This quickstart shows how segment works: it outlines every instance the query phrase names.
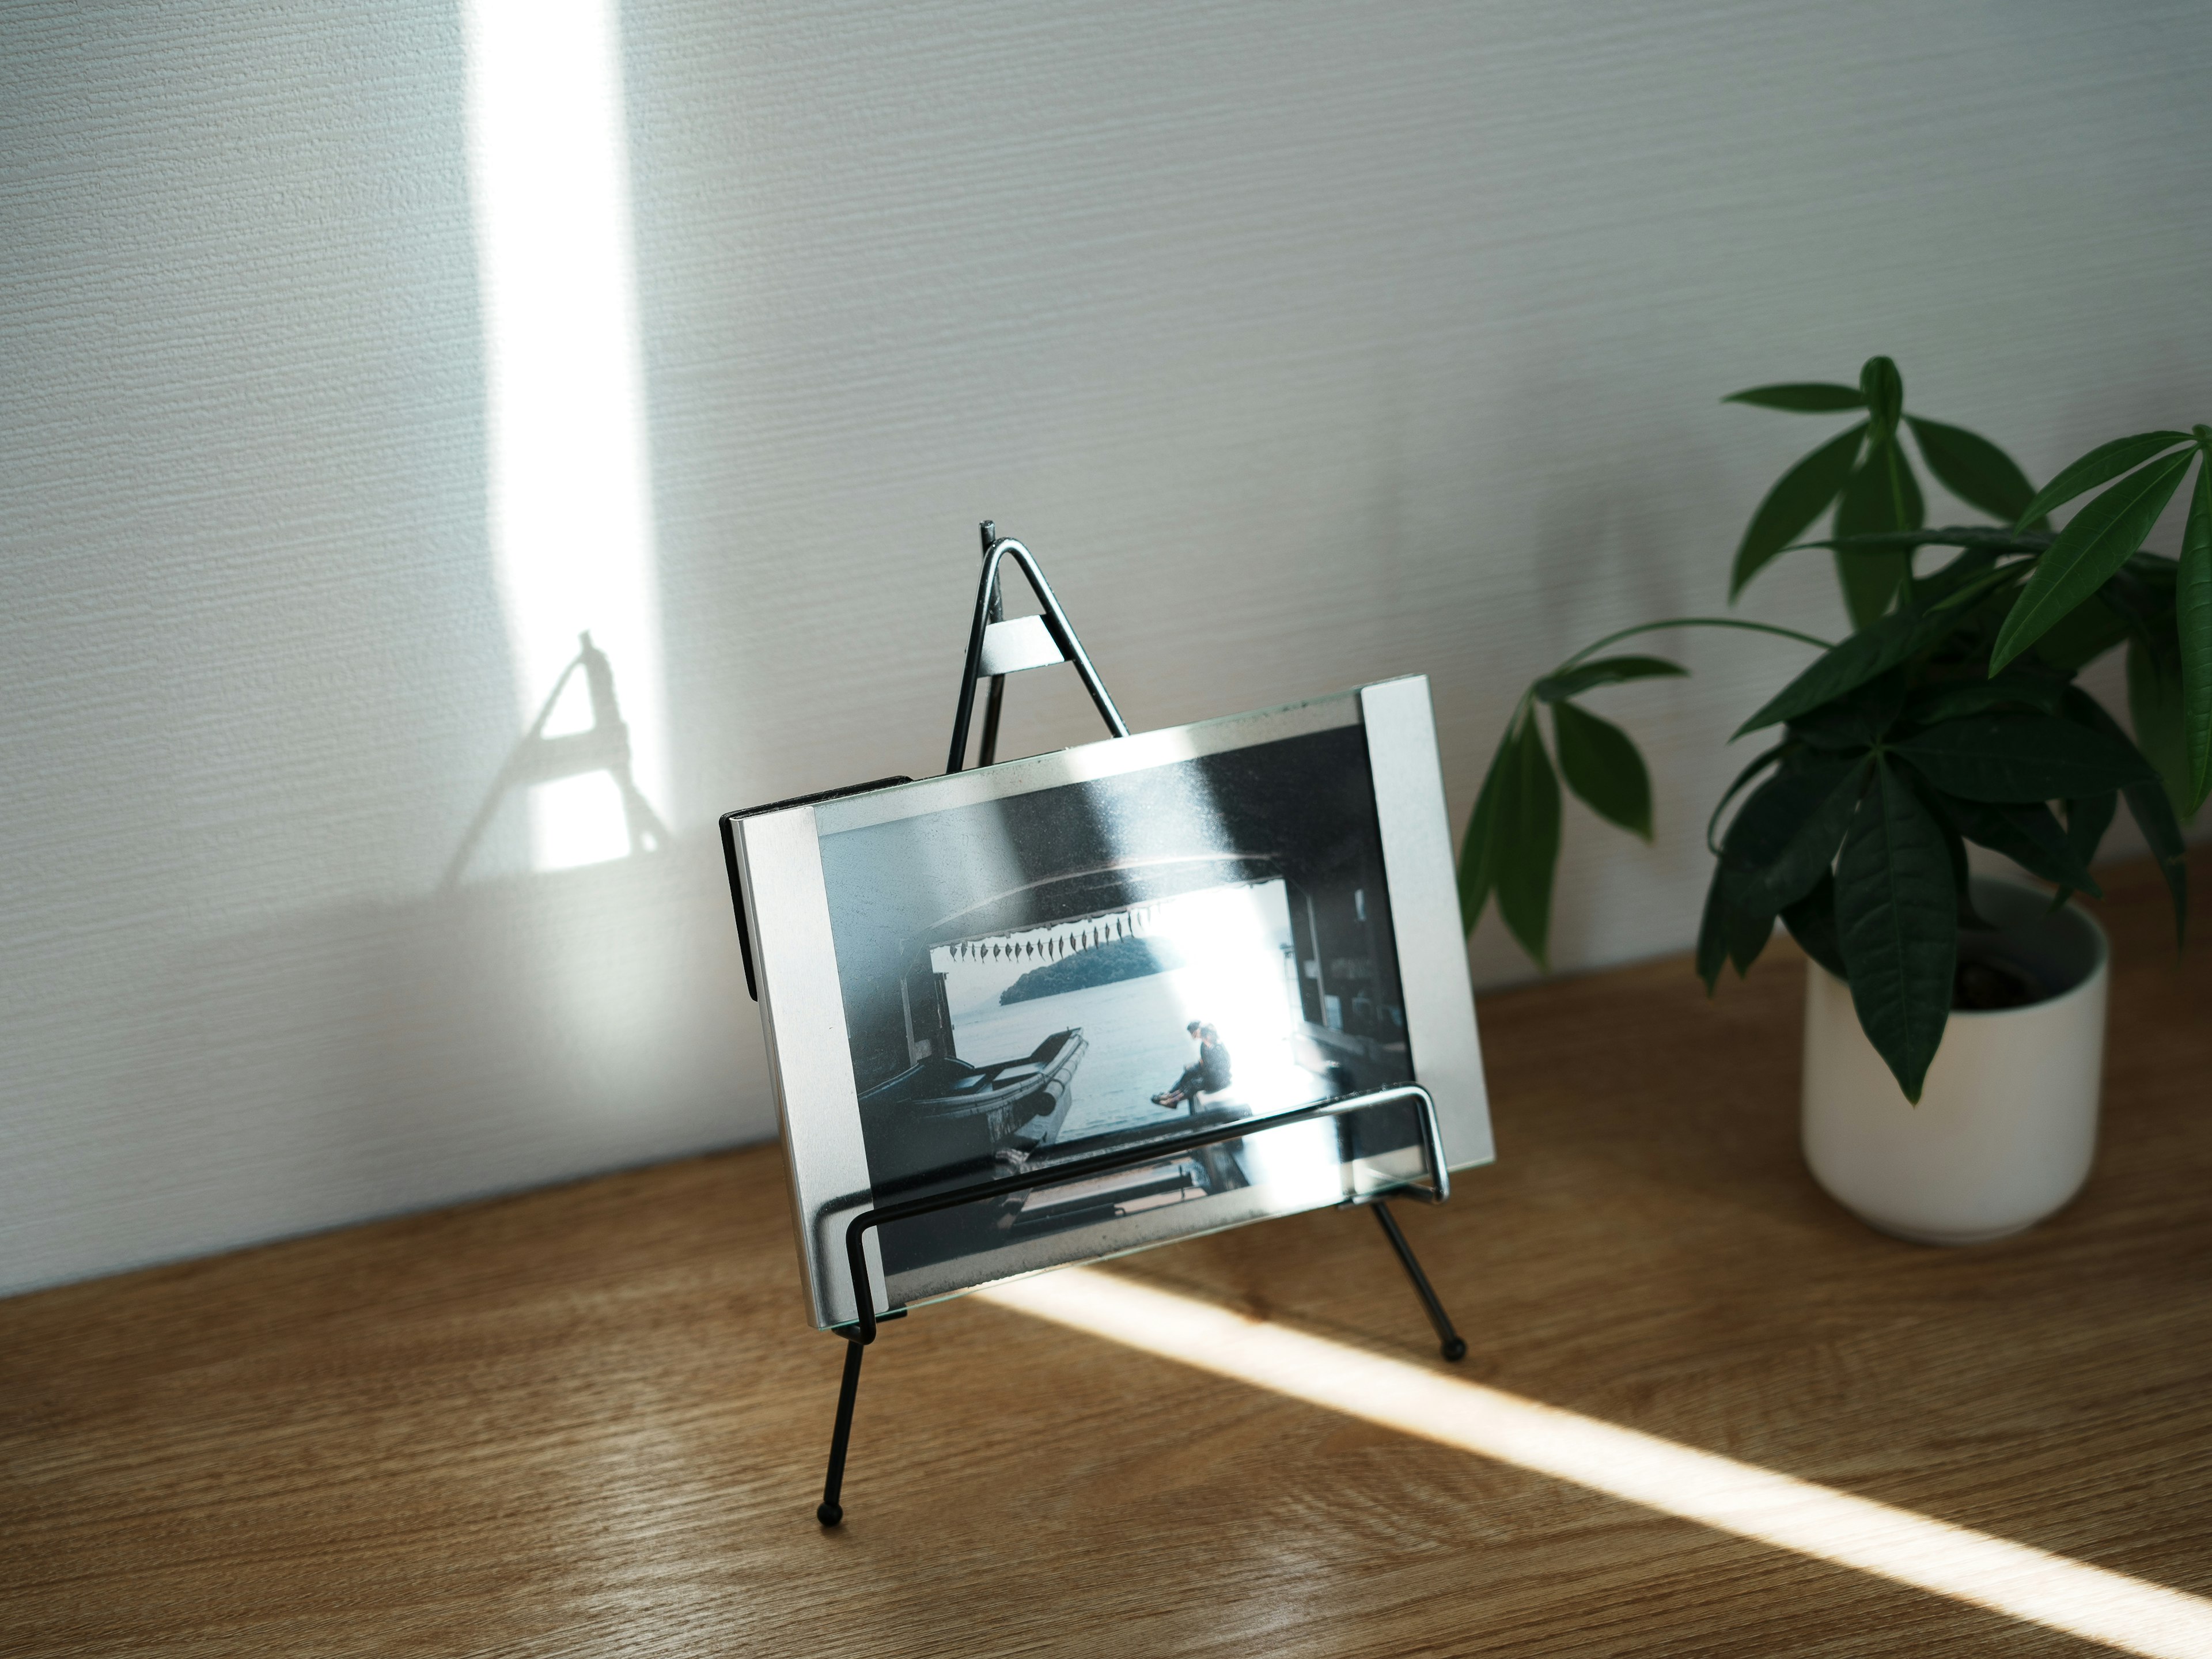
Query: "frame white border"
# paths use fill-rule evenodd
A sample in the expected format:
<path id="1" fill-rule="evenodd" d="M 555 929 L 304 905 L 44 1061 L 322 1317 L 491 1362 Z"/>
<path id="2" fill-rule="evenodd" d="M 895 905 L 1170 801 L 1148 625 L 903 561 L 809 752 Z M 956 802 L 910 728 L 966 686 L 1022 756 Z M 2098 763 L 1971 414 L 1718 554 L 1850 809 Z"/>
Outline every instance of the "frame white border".
<path id="1" fill-rule="evenodd" d="M 1359 694 L 1375 791 L 1390 915 L 1415 1080 L 1427 1088 L 1437 1103 L 1447 1164 L 1455 1170 L 1491 1163 L 1495 1157 L 1464 935 L 1461 928 L 1455 868 L 1428 683 L 1416 675 L 1363 687 Z"/>
<path id="2" fill-rule="evenodd" d="M 842 1244 L 846 1221 L 872 1203 L 819 848 L 820 836 L 1139 770 L 1313 732 L 1361 724 L 1366 737 L 1413 1073 L 1436 1098 L 1448 1163 L 1455 1170 L 1489 1163 L 1494 1155 L 1428 684 L 1416 675 L 1282 708 L 1119 738 L 736 820 L 734 827 L 739 880 L 750 926 L 761 1012 L 786 1153 L 802 1274 L 817 1328 L 841 1325 L 857 1318 Z M 887 1307 L 878 1248 L 872 1232 L 866 1243 L 878 1310 Z"/>

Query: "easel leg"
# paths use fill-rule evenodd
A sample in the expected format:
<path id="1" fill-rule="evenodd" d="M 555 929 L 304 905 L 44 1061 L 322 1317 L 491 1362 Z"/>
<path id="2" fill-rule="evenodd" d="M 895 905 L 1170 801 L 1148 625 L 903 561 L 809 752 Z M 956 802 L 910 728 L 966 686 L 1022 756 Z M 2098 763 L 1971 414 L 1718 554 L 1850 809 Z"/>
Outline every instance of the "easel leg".
<path id="1" fill-rule="evenodd" d="M 864 1346 L 860 1341 L 848 1340 L 843 1368 L 841 1389 L 823 1501 L 817 1508 L 817 1520 L 824 1528 L 840 1525 L 843 1514 L 839 1500 L 848 1447 Z"/>
<path id="2" fill-rule="evenodd" d="M 1468 1352 L 1467 1345 L 1456 1332 L 1385 1200 L 1376 1200 L 1370 1206 L 1385 1232 L 1418 1292 L 1440 1340 L 1440 1352 L 1446 1361 L 1457 1362 Z M 842 1437 L 841 1447 L 832 1468 L 842 1466 Z M 841 1413 L 841 1437 L 844 1415 Z"/>

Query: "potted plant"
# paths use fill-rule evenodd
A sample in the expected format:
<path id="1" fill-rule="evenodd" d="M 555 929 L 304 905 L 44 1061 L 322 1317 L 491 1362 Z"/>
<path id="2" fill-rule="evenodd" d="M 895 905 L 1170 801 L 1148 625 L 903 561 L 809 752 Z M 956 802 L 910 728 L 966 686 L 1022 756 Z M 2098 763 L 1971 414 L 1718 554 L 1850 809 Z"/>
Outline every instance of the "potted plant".
<path id="1" fill-rule="evenodd" d="M 1711 993 L 1726 963 L 1746 973 L 1781 921 L 1809 957 L 1804 1135 L 1813 1172 L 1849 1207 L 1886 1231 L 1943 1243 L 2002 1236 L 2057 1209 L 2085 1177 L 2094 1139 L 2103 1018 L 2103 940 L 2069 895 L 2099 893 L 2090 865 L 2124 794 L 2171 889 L 2178 940 L 2187 915 L 2182 825 L 2212 790 L 2212 428 L 2136 434 L 2094 448 L 2038 491 L 2002 450 L 1972 432 L 1905 412 L 1899 371 L 1875 356 L 1856 386 L 1791 383 L 1740 392 L 1724 401 L 1851 422 L 1788 470 L 1758 507 L 1735 555 L 1729 599 L 1784 552 L 1820 548 L 1832 553 L 1853 630 L 1838 642 L 1731 617 L 1668 618 L 1607 635 L 1535 682 L 1516 702 L 1468 826 L 1458 871 L 1462 920 L 1471 933 L 1489 899 L 1539 967 L 1545 965 L 1561 806 L 1559 780 L 1601 816 L 1650 840 L 1653 831 L 1650 776 L 1632 738 L 1583 705 L 1603 688 L 1686 671 L 1655 656 L 1600 653 L 1634 635 L 1692 626 L 1781 634 L 1818 653 L 1734 733 L 1767 740 L 1724 794 L 1706 831 L 1716 863 L 1698 939 L 1696 967 Z M 2124 647 L 2134 738 L 2075 679 L 2093 659 Z M 1994 524 L 1928 529 L 1907 435 L 1930 474 Z M 1966 842 L 1994 848 L 2057 894 L 1968 875 Z M 2185 482 L 2188 506 L 2179 559 L 2142 550 L 2150 529 Z M 2099 490 L 2056 532 L 2046 515 Z M 1827 536 L 1801 539 L 1832 507 Z"/>

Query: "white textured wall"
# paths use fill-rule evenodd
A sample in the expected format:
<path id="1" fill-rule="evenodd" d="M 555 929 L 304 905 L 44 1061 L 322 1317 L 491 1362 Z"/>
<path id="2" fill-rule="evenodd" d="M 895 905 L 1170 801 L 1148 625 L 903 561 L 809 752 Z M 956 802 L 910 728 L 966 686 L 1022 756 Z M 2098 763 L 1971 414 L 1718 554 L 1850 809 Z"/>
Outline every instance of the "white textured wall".
<path id="1" fill-rule="evenodd" d="M 940 763 L 975 561 L 974 520 L 988 514 L 1036 548 L 1134 725 L 1171 724 L 1418 669 L 1434 679 L 1456 814 L 1526 678 L 1609 626 L 1721 605 L 1726 556 L 1760 490 L 1827 425 L 1718 406 L 1720 392 L 1770 378 L 1848 377 L 1875 350 L 1898 356 L 1915 408 L 1996 435 L 2039 476 L 2103 435 L 2206 417 L 2212 392 L 2212 14 L 2201 5 L 761 5 L 640 0 L 620 20 L 666 708 L 666 854 L 532 875 L 520 809 L 510 805 L 458 890 L 438 878 L 522 722 L 487 524 L 483 345 L 464 140 L 464 34 L 454 7 L 0 6 L 0 1288 L 23 1287 L 769 1133 L 754 1011 L 744 1001 L 711 822 L 726 807 Z M 1613 696 L 1659 772 L 1662 842 L 1649 850 L 1571 813 L 1556 938 L 1563 966 L 1624 959 L 1689 941 L 1707 865 L 1695 830 L 1734 762 L 1719 739 L 1795 658 L 1787 646 L 1691 640 L 1692 683 Z M 1009 753 L 1091 735 L 1065 675 L 1017 684 Z M 1811 563 L 1764 580 L 1746 611 L 1820 629 L 1838 621 L 1826 571 Z M 1474 948 L 1486 981 L 1527 971 L 1491 923 Z"/>

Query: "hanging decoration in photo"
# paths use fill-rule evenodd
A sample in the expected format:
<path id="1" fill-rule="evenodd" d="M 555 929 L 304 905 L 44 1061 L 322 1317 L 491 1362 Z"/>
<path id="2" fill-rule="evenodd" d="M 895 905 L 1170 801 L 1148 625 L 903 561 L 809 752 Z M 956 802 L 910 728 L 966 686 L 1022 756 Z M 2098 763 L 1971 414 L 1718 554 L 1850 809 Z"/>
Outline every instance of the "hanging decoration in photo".
<path id="1" fill-rule="evenodd" d="M 1121 939 L 1142 936 L 1152 932 L 1158 906 L 1146 905 L 1107 915 L 1091 917 L 1000 939 L 961 941 L 946 947 L 950 959 L 965 963 L 1028 961 L 1040 958 L 1053 962 Z"/>

